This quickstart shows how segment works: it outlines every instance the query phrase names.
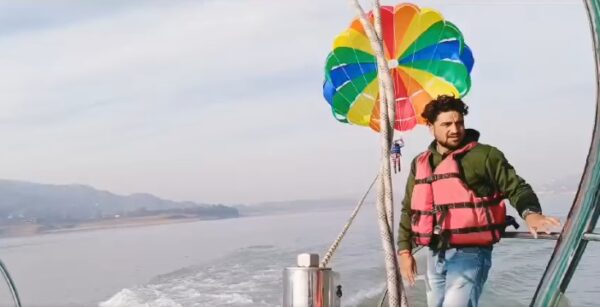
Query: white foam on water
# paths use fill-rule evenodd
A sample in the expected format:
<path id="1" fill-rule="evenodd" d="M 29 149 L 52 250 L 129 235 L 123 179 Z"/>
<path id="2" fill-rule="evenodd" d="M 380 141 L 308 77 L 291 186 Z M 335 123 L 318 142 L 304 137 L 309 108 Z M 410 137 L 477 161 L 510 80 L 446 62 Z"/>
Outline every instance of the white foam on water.
<path id="1" fill-rule="evenodd" d="M 142 298 L 133 290 L 127 289 L 123 289 L 112 297 L 106 301 L 99 303 L 97 307 L 182 307 L 182 305 L 175 302 L 167 297 L 161 296 L 149 301 Z"/>
<path id="2" fill-rule="evenodd" d="M 281 295 L 280 291 L 274 290 L 281 288 L 282 268 L 283 264 L 278 262 L 293 258 L 286 256 L 281 256 L 277 250 L 271 249 L 258 249 L 246 248 L 208 265 L 184 268 L 174 272 L 156 277 L 149 284 L 131 289 L 124 289 L 105 302 L 101 303 L 100 307 L 111 307 L 130 306 L 139 307 L 206 306 L 217 307 L 221 306 L 258 307 L 272 307 L 280 305 Z"/>
<path id="3" fill-rule="evenodd" d="M 211 297 L 216 301 L 220 301 L 224 304 L 232 305 L 230 304 L 239 304 L 243 305 L 248 304 L 252 304 L 254 303 L 253 299 L 246 295 L 244 295 L 237 293 L 233 293 L 229 294 L 218 294 L 208 295 Z"/>
<path id="4" fill-rule="evenodd" d="M 366 289 L 360 290 L 352 295 L 347 299 L 342 298 L 342 302 L 344 306 L 348 306 L 353 307 L 365 302 L 366 301 L 371 300 L 377 298 L 381 296 L 382 292 L 385 288 L 385 283 L 381 283 L 376 286 Z"/>

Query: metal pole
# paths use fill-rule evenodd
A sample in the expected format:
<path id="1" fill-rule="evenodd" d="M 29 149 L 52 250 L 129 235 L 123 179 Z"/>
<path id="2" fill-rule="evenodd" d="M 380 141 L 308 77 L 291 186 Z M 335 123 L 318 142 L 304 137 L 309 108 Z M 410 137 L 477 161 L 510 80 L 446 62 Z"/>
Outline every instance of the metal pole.
<path id="1" fill-rule="evenodd" d="M 6 267 L 2 261 L 0 259 L 0 270 L 10 290 L 13 301 L 16 307 L 20 307 L 22 306 L 20 300 L 16 287 L 13 280 L 10 275 Z"/>
<path id="2" fill-rule="evenodd" d="M 600 234 L 598 233 L 586 233 L 583 238 L 588 241 L 600 241 Z"/>
<path id="3" fill-rule="evenodd" d="M 510 231 L 512 232 L 505 232 L 502 236 L 502 238 L 515 239 L 536 239 L 528 232 L 514 232 Z M 553 232 L 549 234 L 542 233 L 538 234 L 537 239 L 550 240 L 556 240 L 559 238 L 560 234 L 559 232 Z"/>

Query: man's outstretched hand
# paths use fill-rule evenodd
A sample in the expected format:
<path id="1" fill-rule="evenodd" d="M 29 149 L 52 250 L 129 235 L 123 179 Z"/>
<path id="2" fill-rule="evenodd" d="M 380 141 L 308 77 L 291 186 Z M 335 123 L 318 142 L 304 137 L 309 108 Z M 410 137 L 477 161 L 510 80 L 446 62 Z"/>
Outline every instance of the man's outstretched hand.
<path id="1" fill-rule="evenodd" d="M 542 214 L 538 213 L 532 213 L 527 215 L 525 220 L 528 226 L 529 230 L 533 237 L 537 239 L 537 234 L 544 232 L 547 234 L 551 233 L 552 228 L 561 226 L 559 219 L 552 217 L 547 217 Z"/>

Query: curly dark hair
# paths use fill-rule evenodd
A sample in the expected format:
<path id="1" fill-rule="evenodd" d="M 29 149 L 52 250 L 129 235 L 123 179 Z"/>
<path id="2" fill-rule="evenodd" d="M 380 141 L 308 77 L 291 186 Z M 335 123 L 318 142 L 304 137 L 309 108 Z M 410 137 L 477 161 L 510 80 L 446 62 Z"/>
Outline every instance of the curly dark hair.
<path id="1" fill-rule="evenodd" d="M 429 124 L 433 124 L 437 118 L 438 115 L 443 112 L 455 111 L 463 115 L 463 116 L 468 114 L 468 106 L 459 98 L 453 96 L 445 95 L 440 95 L 425 106 L 424 110 L 421 115 L 422 117 L 426 119 Z"/>

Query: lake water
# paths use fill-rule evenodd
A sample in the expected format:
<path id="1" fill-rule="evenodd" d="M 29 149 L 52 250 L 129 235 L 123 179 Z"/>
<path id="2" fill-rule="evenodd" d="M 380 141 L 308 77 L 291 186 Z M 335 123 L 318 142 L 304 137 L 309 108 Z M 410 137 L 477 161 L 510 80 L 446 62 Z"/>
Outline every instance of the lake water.
<path id="1" fill-rule="evenodd" d="M 165 306 L 280 306 L 282 291 L 281 280 L 283 268 L 294 264 L 296 255 L 303 252 L 324 253 L 343 226 L 353 208 L 328 210 L 325 203 L 321 211 L 153 226 L 57 234 L 0 240 L 0 257 L 8 267 L 16 283 L 25 306 L 140 306 L 151 307 Z M 330 264 L 341 275 L 344 292 L 342 300 L 344 306 L 369 306 L 378 300 L 384 285 L 384 269 L 375 211 L 372 205 L 365 205 Z M 482 299 L 482 306 L 527 306 L 540 277 L 553 250 L 554 241 L 504 240 L 494 249 L 493 266 Z M 597 306 L 600 299 L 600 268 L 597 264 L 600 259 L 600 243 L 593 242 L 588 245 L 586 252 L 567 294 L 571 306 Z M 548 213 L 560 216 L 566 214 L 572 197 L 563 195 L 542 200 Z M 412 306 L 424 306 L 423 282 L 419 281 L 415 288 L 409 289 Z M 5 293 L 1 293 L 3 305 L 10 306 Z"/>

